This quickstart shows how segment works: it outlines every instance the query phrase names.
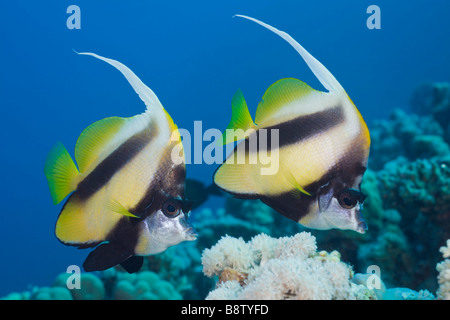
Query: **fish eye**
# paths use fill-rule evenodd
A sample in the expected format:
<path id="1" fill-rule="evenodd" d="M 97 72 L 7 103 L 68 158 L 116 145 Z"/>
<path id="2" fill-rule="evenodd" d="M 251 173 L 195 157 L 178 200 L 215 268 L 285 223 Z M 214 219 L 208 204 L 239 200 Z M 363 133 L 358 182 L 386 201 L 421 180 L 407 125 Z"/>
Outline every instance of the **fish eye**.
<path id="1" fill-rule="evenodd" d="M 173 218 L 179 215 L 181 211 L 181 209 L 178 204 L 177 204 L 172 201 L 166 201 L 164 204 L 162 209 L 164 214 L 168 217 L 171 218 Z"/>
<path id="2" fill-rule="evenodd" d="M 349 192 L 345 191 L 341 193 L 338 198 L 338 201 L 341 206 L 342 207 L 346 209 L 350 209 L 354 207 L 355 207 L 358 202 L 358 201 L 357 197 L 356 197 Z"/>

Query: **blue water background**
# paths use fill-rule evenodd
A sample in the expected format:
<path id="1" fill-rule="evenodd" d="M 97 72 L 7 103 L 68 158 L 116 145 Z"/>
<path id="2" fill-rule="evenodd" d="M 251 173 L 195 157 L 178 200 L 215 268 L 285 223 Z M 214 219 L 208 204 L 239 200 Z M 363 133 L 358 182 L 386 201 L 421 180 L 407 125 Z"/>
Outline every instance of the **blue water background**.
<path id="1" fill-rule="evenodd" d="M 44 286 L 51 284 L 56 274 L 65 271 L 68 265 L 81 265 L 88 252 L 62 245 L 54 236 L 54 226 L 62 204 L 56 206 L 52 204 L 43 170 L 46 154 L 58 139 L 72 152 L 77 138 L 83 129 L 97 120 L 111 116 L 134 116 L 146 108 L 119 72 L 107 64 L 89 57 L 76 55 L 73 50 L 94 52 L 120 61 L 127 65 L 154 91 L 180 128 L 192 130 L 194 121 L 202 120 L 203 130 L 210 128 L 224 129 L 229 122 L 231 97 L 238 88 L 243 91 L 252 114 L 267 87 L 278 79 L 289 77 L 299 78 L 318 89 L 323 89 L 296 52 L 285 42 L 275 35 L 251 22 L 231 17 L 235 14 L 245 14 L 262 20 L 289 33 L 326 66 L 342 84 L 368 122 L 387 116 L 394 107 L 408 108 L 410 95 L 416 86 L 428 81 L 450 81 L 449 1 L 380 1 L 155 1 L 0 1 L 0 93 L 1 127 L 0 297 L 12 291 L 24 291 L 31 285 Z M 188 165 L 188 175 L 209 183 L 217 165 Z M 67 7 L 73 3 L 81 8 L 81 30 L 70 30 L 66 27 Z M 367 7 L 376 3 L 381 9 L 381 30 L 370 30 L 366 27 Z M 205 205 L 212 207 L 222 205 L 220 199 L 214 198 Z"/>

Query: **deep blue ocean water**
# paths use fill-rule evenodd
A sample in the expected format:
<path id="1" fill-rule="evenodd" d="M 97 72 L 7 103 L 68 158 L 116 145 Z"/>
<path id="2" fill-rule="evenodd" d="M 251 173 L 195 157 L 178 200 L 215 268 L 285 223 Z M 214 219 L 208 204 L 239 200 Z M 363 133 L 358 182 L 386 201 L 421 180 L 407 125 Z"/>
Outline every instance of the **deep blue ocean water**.
<path id="1" fill-rule="evenodd" d="M 145 106 L 119 72 L 107 64 L 89 57 L 76 55 L 73 50 L 92 52 L 121 61 L 133 70 L 156 94 L 179 127 L 192 130 L 194 121 L 201 120 L 204 130 L 211 128 L 225 129 L 231 116 L 231 99 L 237 88 L 242 89 L 252 114 L 268 85 L 284 77 L 297 77 L 318 89 L 322 87 L 295 51 L 276 35 L 251 22 L 231 17 L 235 14 L 245 14 L 262 20 L 290 34 L 329 69 L 344 87 L 367 121 L 386 117 L 395 106 L 408 109 L 410 96 L 415 87 L 427 81 L 450 81 L 450 18 L 450 2 L 443 0 L 380 1 L 282 1 L 59 1 L 0 1 L 0 92 L 2 143 L 0 162 L 1 178 L 0 251 L 0 297 L 12 291 L 24 291 L 31 285 L 43 286 L 51 284 L 56 274 L 64 272 L 69 264 L 81 265 L 88 252 L 64 246 L 54 237 L 54 226 L 62 204 L 53 206 L 43 170 L 46 154 L 58 139 L 72 152 L 78 135 L 91 123 L 109 116 L 131 116 L 145 111 Z M 217 165 L 188 165 L 188 175 L 209 183 Z M 377 4 L 381 10 L 381 30 L 369 30 L 366 25 L 368 5 Z M 81 29 L 69 30 L 66 25 L 68 5 L 77 4 L 81 10 Z M 221 206 L 220 200 L 213 198 L 206 206 Z"/>

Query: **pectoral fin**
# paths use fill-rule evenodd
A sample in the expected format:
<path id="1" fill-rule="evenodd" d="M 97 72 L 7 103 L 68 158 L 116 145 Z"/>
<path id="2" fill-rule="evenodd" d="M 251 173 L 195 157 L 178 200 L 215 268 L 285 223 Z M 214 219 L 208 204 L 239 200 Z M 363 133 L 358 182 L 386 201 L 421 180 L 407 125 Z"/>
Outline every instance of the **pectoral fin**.
<path id="1" fill-rule="evenodd" d="M 107 204 L 107 208 L 112 211 L 120 214 L 126 216 L 135 218 L 139 218 L 139 216 L 135 215 L 127 210 L 127 209 L 116 200 L 111 198 Z"/>
<path id="2" fill-rule="evenodd" d="M 301 186 L 300 185 L 292 174 L 291 172 L 287 171 L 286 170 L 285 175 L 288 181 L 292 186 L 294 189 L 294 193 L 299 194 L 297 193 L 302 193 L 310 196 L 312 195 L 308 192 Z"/>

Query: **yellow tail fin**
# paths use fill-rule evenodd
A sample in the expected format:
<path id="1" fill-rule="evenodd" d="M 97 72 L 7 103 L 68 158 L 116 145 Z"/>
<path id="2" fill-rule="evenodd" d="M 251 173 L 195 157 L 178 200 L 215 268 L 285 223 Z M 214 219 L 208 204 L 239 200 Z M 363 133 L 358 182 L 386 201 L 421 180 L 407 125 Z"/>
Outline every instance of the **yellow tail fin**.
<path id="1" fill-rule="evenodd" d="M 76 189 L 76 183 L 79 172 L 74 162 L 66 149 L 59 141 L 50 151 L 46 160 L 44 170 L 48 183 L 50 191 L 54 204 L 58 204 L 68 195 Z"/>

